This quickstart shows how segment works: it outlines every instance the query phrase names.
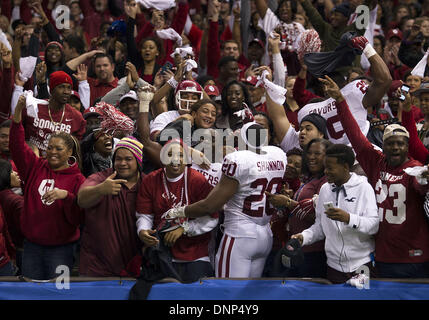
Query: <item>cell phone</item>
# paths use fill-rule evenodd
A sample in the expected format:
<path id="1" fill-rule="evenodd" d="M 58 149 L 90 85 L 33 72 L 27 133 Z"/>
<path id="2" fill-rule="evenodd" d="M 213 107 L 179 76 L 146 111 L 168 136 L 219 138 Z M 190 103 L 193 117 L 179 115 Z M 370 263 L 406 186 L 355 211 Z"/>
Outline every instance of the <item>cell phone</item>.
<path id="1" fill-rule="evenodd" d="M 333 202 L 325 202 L 323 205 L 325 209 L 325 211 L 327 211 L 332 208 L 334 208 Z"/>
<path id="2" fill-rule="evenodd" d="M 162 73 L 165 73 L 165 71 L 169 70 L 173 67 L 172 66 L 171 62 L 167 61 L 161 68 Z"/>
<path id="3" fill-rule="evenodd" d="M 404 101 L 406 98 L 404 94 L 404 93 L 406 94 L 408 93 L 410 89 L 409 86 L 405 85 L 402 85 L 401 89 L 401 93 L 402 91 L 400 98 L 399 96 L 399 100 Z"/>

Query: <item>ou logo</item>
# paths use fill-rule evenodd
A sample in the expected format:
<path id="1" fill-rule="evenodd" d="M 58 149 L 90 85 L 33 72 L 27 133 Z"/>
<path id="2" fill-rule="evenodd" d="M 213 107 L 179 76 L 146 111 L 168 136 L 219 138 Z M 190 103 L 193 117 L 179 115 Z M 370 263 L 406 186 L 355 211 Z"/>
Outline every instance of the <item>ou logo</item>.
<path id="1" fill-rule="evenodd" d="M 52 179 L 44 179 L 40 184 L 38 189 L 39 195 L 40 193 L 42 203 L 49 206 L 50 205 L 55 201 L 46 202 L 43 198 L 42 198 L 45 193 L 54 189 L 54 187 L 55 181 Z"/>

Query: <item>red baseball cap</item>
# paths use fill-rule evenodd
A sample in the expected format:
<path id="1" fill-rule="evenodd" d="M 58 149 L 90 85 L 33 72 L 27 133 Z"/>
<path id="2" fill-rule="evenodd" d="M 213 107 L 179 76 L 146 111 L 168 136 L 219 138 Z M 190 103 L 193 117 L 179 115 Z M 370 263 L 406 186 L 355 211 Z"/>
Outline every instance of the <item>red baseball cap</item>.
<path id="1" fill-rule="evenodd" d="M 83 112 L 83 117 L 85 120 L 89 117 L 94 116 L 101 116 L 103 115 L 100 109 L 101 108 L 95 107 L 91 107 L 87 109 Z"/>
<path id="2" fill-rule="evenodd" d="M 258 43 L 264 50 L 265 48 L 265 46 L 263 42 L 261 42 L 263 41 L 257 38 L 255 38 L 249 42 L 249 47 L 251 43 Z"/>
<path id="3" fill-rule="evenodd" d="M 80 97 L 79 93 L 76 91 L 72 90 L 71 93 L 72 96 L 74 96 L 80 100 L 81 100 Z"/>
<path id="4" fill-rule="evenodd" d="M 209 96 L 219 96 L 220 94 L 220 92 L 217 86 L 213 85 L 206 85 L 204 88 L 204 90 L 207 94 Z"/>
<path id="5" fill-rule="evenodd" d="M 403 36 L 403 35 L 401 31 L 402 30 L 396 29 L 393 29 L 389 30 L 387 34 L 386 39 L 389 40 L 394 37 L 396 37 L 400 39 L 402 42 Z"/>
<path id="6" fill-rule="evenodd" d="M 254 76 L 247 76 L 246 78 L 242 78 L 241 81 L 242 82 L 246 84 L 250 84 L 251 85 L 256 86 L 256 85 L 258 81 L 258 79 Z"/>

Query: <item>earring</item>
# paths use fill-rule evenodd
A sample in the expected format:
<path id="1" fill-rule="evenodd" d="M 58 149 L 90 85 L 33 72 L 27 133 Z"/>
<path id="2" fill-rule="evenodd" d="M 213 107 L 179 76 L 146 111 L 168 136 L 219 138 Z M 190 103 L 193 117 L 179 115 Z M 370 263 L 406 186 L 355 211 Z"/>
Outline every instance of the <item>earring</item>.
<path id="1" fill-rule="evenodd" d="M 70 156 L 67 162 L 67 163 L 70 167 L 77 163 L 77 158 L 74 156 Z M 71 157 L 73 160 L 74 161 L 70 164 L 69 160 L 70 160 Z"/>

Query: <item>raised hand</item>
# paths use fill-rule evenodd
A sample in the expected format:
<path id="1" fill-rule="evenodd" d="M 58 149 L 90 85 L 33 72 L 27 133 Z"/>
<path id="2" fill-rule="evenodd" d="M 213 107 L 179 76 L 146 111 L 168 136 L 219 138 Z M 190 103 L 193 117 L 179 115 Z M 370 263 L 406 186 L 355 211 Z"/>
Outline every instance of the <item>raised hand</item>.
<path id="1" fill-rule="evenodd" d="M 79 82 L 87 80 L 87 75 L 88 67 L 84 64 L 80 64 L 77 68 L 77 72 L 74 74 L 73 75 Z"/>
<path id="2" fill-rule="evenodd" d="M 319 78 L 317 79 L 323 83 L 325 92 L 332 98 L 340 102 L 344 99 L 340 90 L 338 86 L 329 76 L 325 75 L 325 79 Z"/>
<path id="3" fill-rule="evenodd" d="M 135 65 L 130 62 L 127 62 L 125 66 L 125 68 L 131 76 L 132 81 L 136 84 L 139 79 L 139 76 L 136 68 Z"/>
<path id="4" fill-rule="evenodd" d="M 349 43 L 349 45 L 353 48 L 359 49 L 359 50 L 363 51 L 368 43 L 369 43 L 367 38 L 363 36 L 357 36 L 359 37 L 354 37 Z"/>
<path id="5" fill-rule="evenodd" d="M 261 66 L 255 69 L 255 73 L 257 76 L 262 75 L 263 71 L 267 71 L 268 73 L 266 77 L 269 81 L 272 81 L 272 70 L 267 66 Z"/>
<path id="6" fill-rule="evenodd" d="M 46 77 L 47 67 L 45 62 L 43 61 L 38 64 L 37 64 L 35 69 L 36 73 L 36 82 L 37 84 L 41 84 L 46 82 Z"/>

